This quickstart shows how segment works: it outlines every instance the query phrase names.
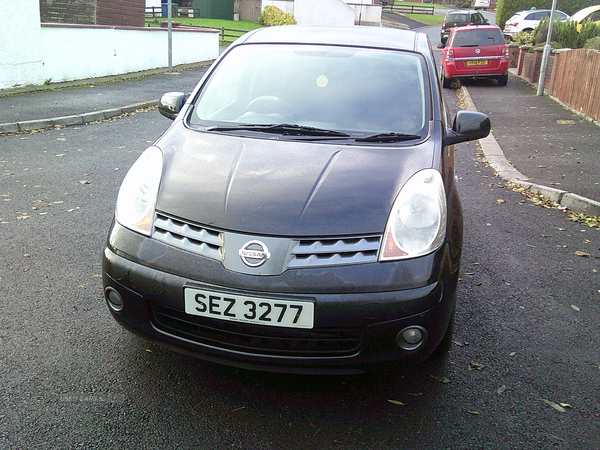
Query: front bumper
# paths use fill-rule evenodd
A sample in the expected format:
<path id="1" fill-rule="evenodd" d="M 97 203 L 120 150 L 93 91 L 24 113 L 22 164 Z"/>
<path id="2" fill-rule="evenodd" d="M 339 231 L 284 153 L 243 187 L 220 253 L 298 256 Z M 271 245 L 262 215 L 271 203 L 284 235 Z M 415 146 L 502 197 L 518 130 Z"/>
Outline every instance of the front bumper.
<path id="1" fill-rule="evenodd" d="M 201 257 L 132 232 L 115 223 L 110 232 L 109 243 L 103 254 L 103 280 L 105 293 L 116 290 L 124 301 L 120 312 L 109 308 L 115 319 L 126 328 L 146 338 L 178 351 L 207 360 L 249 369 L 302 373 L 356 373 L 378 363 L 409 358 L 422 359 L 429 355 L 443 338 L 454 310 L 458 265 L 452 263 L 448 245 L 428 256 L 399 262 L 371 263 L 321 269 L 293 269 L 275 277 L 253 276 L 226 271 L 220 262 Z M 315 328 L 304 330 L 235 323 L 187 315 L 184 309 L 183 289 L 187 286 L 200 287 L 243 295 L 298 298 L 315 303 Z M 396 345 L 396 335 L 408 326 L 418 326 L 426 330 L 427 340 L 415 351 L 405 350 Z"/>

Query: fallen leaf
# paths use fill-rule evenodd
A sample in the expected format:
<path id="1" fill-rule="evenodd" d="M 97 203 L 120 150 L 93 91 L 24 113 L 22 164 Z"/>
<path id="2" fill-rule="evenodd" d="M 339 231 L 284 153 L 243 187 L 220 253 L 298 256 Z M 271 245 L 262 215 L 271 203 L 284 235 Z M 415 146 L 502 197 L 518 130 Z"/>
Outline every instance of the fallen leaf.
<path id="1" fill-rule="evenodd" d="M 501 204 L 506 203 L 506 200 L 504 199 L 499 199 L 495 202 L 498 204 Z"/>
<path id="2" fill-rule="evenodd" d="M 92 183 L 88 180 L 82 180 L 78 181 L 78 185 L 79 184 L 83 185 L 90 184 Z"/>
<path id="3" fill-rule="evenodd" d="M 507 387 L 504 385 L 501 386 L 497 389 L 497 393 L 500 394 L 501 394 L 506 391 Z"/>
<path id="4" fill-rule="evenodd" d="M 567 411 L 561 405 L 550 401 L 545 399 L 539 399 L 542 401 L 552 407 L 558 411 L 563 413 Z"/>
<path id="5" fill-rule="evenodd" d="M 480 413 L 476 411 L 468 411 L 469 414 L 474 415 L 480 415 Z"/>
<path id="6" fill-rule="evenodd" d="M 482 364 L 478 363 L 474 361 L 470 361 L 469 365 L 469 369 L 470 371 L 479 370 L 483 370 L 484 367 L 486 367 Z"/>
<path id="7" fill-rule="evenodd" d="M 447 384 L 452 383 L 450 382 L 452 381 L 447 378 L 442 376 L 438 377 L 432 375 L 432 378 L 437 381 L 443 384 Z"/>
<path id="8" fill-rule="evenodd" d="M 514 352 L 514 351 L 510 353 L 509 356 L 510 357 L 514 357 L 517 353 L 518 352 Z"/>
<path id="9" fill-rule="evenodd" d="M 576 311 L 580 311 L 580 308 L 575 305 L 572 304 L 571 307 L 573 309 Z"/>
<path id="10" fill-rule="evenodd" d="M 585 252 L 580 251 L 576 251 L 575 254 L 576 256 L 585 257 L 591 257 L 591 255 Z"/>
<path id="11" fill-rule="evenodd" d="M 392 400 L 388 399 L 388 402 L 398 405 L 402 406 L 406 406 L 406 404 L 402 402 L 396 400 Z"/>

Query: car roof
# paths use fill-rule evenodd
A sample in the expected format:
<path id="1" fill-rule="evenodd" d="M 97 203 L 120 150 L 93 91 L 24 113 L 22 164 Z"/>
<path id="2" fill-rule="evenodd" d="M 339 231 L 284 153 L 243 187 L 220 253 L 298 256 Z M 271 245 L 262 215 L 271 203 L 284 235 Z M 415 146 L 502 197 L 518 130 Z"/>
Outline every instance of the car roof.
<path id="1" fill-rule="evenodd" d="M 409 30 L 363 26 L 341 27 L 328 27 L 291 25 L 285 26 L 266 27 L 249 32 L 235 41 L 234 45 L 249 44 L 279 43 L 286 44 L 316 44 L 367 47 L 414 51 L 425 53 L 429 52 L 429 41 L 425 34 Z"/>
<path id="2" fill-rule="evenodd" d="M 474 13 L 479 13 L 479 11 L 462 9 L 458 9 L 456 10 L 451 10 L 447 12 L 447 16 L 449 14 L 458 13 L 456 14 Z"/>
<path id="3" fill-rule="evenodd" d="M 462 27 L 457 27 L 453 29 L 453 32 L 456 33 L 479 29 L 497 29 L 501 31 L 502 31 L 499 26 L 491 24 L 486 24 L 484 25 L 470 25 Z"/>
<path id="4" fill-rule="evenodd" d="M 581 9 L 583 10 L 578 11 L 571 16 L 571 19 L 577 22 L 581 20 L 585 17 L 590 13 L 599 9 L 600 9 L 600 5 L 593 5 L 595 6 L 591 6 Z"/>
<path id="5" fill-rule="evenodd" d="M 549 9 L 529 9 L 531 10 L 526 10 L 520 11 L 514 14 L 513 16 L 516 15 L 523 15 L 531 13 L 540 12 L 550 12 L 553 10 Z M 556 12 L 562 13 L 563 14 L 567 14 L 562 11 L 557 9 Z"/>

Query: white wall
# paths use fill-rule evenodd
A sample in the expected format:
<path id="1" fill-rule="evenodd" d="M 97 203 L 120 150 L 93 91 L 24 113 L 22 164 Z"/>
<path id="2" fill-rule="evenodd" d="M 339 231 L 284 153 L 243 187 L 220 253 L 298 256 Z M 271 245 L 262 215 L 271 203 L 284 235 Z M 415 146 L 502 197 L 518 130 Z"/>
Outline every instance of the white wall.
<path id="1" fill-rule="evenodd" d="M 382 10 L 381 6 L 372 4 L 372 0 L 363 0 L 363 4 L 358 0 L 353 0 L 351 1 L 345 0 L 348 5 L 354 9 L 355 13 L 355 24 L 377 26 L 379 26 L 381 22 L 381 16 Z"/>
<path id="2" fill-rule="evenodd" d="M 40 21 L 39 0 L 26 0 L 14 1 L 0 0 L 0 17 L 2 18 L 0 26 L 0 89 L 21 85 L 34 84 L 42 84 L 45 80 L 43 76 L 43 60 L 39 45 L 40 41 Z"/>
<path id="3" fill-rule="evenodd" d="M 168 35 L 166 29 L 156 28 L 119 28 L 76 25 L 71 26 L 45 25 L 41 29 L 41 52 L 44 56 L 44 80 L 49 79 L 53 82 L 66 81 L 134 72 L 168 66 Z M 212 30 L 201 30 L 185 31 L 174 27 L 173 32 L 173 65 L 192 63 L 216 59 L 219 54 L 219 33 Z"/>
<path id="4" fill-rule="evenodd" d="M 315 25 L 338 26 L 352 26 L 355 22 L 355 13 L 353 9 L 341 0 L 295 0 L 294 12 L 294 16 L 299 25 Z"/>
<path id="5" fill-rule="evenodd" d="M 64 25 L 40 25 L 39 0 L 22 0 L 16 1 L 0 0 L 0 16 L 2 20 L 0 27 L 0 90 L 29 85 L 41 85 L 47 80 L 54 82 L 77 80 L 101 76 L 121 74 L 168 66 L 168 41 L 166 29 L 154 28 L 104 27 Z M 201 62 L 216 59 L 219 54 L 219 34 L 214 31 L 186 31 L 175 28 L 173 32 L 173 65 Z"/>

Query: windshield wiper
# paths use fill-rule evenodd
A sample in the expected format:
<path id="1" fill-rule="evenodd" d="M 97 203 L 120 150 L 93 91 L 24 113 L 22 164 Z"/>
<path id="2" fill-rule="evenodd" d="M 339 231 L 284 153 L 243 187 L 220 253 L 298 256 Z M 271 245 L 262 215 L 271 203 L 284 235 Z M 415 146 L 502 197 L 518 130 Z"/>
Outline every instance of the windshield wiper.
<path id="1" fill-rule="evenodd" d="M 350 136 L 342 132 L 292 124 L 242 124 L 235 126 L 214 126 L 206 128 L 205 131 L 214 131 L 221 132 L 247 130 L 278 134 L 289 136 L 304 136 L 327 137 L 342 137 L 346 138 Z"/>
<path id="2" fill-rule="evenodd" d="M 355 139 L 356 141 L 361 142 L 395 142 L 413 140 L 422 138 L 420 134 L 410 134 L 390 132 L 388 133 L 380 133 Z"/>

